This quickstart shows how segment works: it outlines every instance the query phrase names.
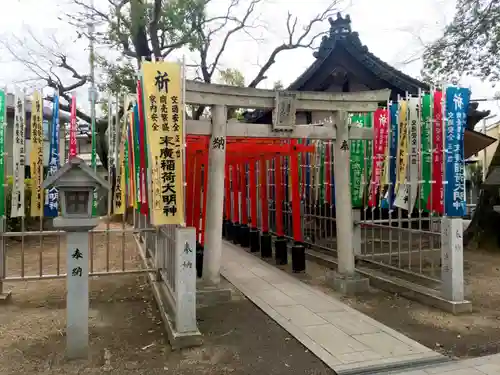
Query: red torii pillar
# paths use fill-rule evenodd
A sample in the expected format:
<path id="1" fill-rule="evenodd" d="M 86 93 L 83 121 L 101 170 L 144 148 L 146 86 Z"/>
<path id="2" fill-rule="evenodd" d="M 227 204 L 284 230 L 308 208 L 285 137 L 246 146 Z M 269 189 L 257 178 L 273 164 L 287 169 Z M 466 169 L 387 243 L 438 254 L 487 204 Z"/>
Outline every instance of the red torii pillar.
<path id="1" fill-rule="evenodd" d="M 283 222 L 283 204 L 284 192 L 282 162 L 282 155 L 277 155 L 275 159 L 275 204 L 276 226 L 276 235 L 277 237 L 275 241 L 275 257 L 277 265 L 286 265 L 288 262 L 288 247 L 286 238 L 284 237 Z"/>
<path id="2" fill-rule="evenodd" d="M 239 178 L 238 163 L 233 159 L 230 166 L 231 167 L 231 171 L 232 199 L 233 204 L 232 207 L 232 226 L 231 239 L 235 244 L 239 244 L 240 219 L 240 215 Z"/>
<path id="3" fill-rule="evenodd" d="M 230 185 L 230 172 L 229 165 L 226 161 L 225 168 L 225 187 L 224 185 L 225 191 L 224 205 L 223 228 L 223 237 L 229 238 L 231 230 L 230 226 L 232 225 L 231 220 L 231 201 L 226 197 L 230 197 L 231 188 Z"/>
<path id="4" fill-rule="evenodd" d="M 240 180 L 241 202 L 241 221 L 239 235 L 239 242 L 241 246 L 246 247 L 250 246 L 250 239 L 249 237 L 250 229 L 248 225 L 249 220 L 248 215 L 248 199 L 247 172 L 246 174 L 247 166 L 247 160 L 241 162 L 239 166 L 240 170 Z"/>
<path id="5" fill-rule="evenodd" d="M 275 170 L 276 230 L 277 239 L 275 243 L 277 264 L 284 265 L 288 263 L 288 255 L 287 242 L 284 236 L 282 203 L 284 196 L 283 172 L 281 168 L 283 154 L 291 157 L 292 198 L 292 213 L 295 218 L 293 238 L 295 242 L 292 251 L 292 268 L 296 273 L 305 270 L 304 252 L 300 216 L 300 192 L 298 168 L 298 155 L 302 152 L 314 152 L 314 146 L 297 144 L 297 142 L 285 143 L 278 139 L 251 139 L 227 138 L 225 193 L 225 234 L 226 238 L 245 247 L 250 246 L 252 253 L 260 250 L 262 258 L 269 258 L 273 256 L 272 245 L 272 239 L 269 226 L 268 176 L 269 172 L 267 164 L 269 160 L 275 159 Z M 260 237 L 258 225 L 257 189 L 261 206 Z M 256 165 L 257 161 L 259 169 L 259 188 L 257 184 Z M 247 188 L 250 207 L 247 207 Z M 248 181 L 246 169 L 248 163 Z M 248 208 L 251 214 L 248 218 Z"/>
<path id="6" fill-rule="evenodd" d="M 302 215 L 301 210 L 301 203 L 299 177 L 299 169 L 297 140 L 295 138 L 292 142 L 291 162 L 290 165 L 291 170 L 292 194 L 292 216 L 293 234 L 294 244 L 292 247 L 292 272 L 301 272 L 305 270 L 305 247 L 303 243 L 303 236 L 301 224 L 301 219 Z"/>
<path id="7" fill-rule="evenodd" d="M 249 187 L 250 209 L 250 249 L 251 252 L 260 252 L 260 236 L 259 231 L 257 226 L 258 222 L 257 195 L 256 168 L 256 159 L 251 159 L 249 163 Z"/>

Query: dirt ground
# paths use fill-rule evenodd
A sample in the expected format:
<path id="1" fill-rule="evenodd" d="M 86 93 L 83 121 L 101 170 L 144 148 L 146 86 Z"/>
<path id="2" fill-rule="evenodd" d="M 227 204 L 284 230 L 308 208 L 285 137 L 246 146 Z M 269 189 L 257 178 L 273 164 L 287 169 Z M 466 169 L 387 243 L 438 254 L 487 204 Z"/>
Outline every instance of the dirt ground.
<path id="1" fill-rule="evenodd" d="M 386 292 L 373 288 L 366 294 L 354 297 L 345 297 L 337 293 L 325 284 L 326 267 L 307 261 L 306 275 L 294 275 L 307 283 L 315 286 L 327 293 L 342 300 L 354 308 L 423 344 L 428 347 L 453 357 L 472 357 L 500 353 L 500 253 L 498 249 L 488 251 L 477 249 L 472 251 L 467 249 L 464 254 L 466 286 L 466 298 L 472 301 L 473 307 L 473 313 L 456 316 Z M 281 268 L 291 273 L 291 265 Z"/>
<path id="2" fill-rule="evenodd" d="M 249 301 L 236 292 L 232 302 L 212 307 L 205 307 L 198 310 L 199 327 L 204 336 L 204 345 L 198 348 L 172 352 L 165 338 L 164 328 L 145 277 L 137 274 L 118 276 L 99 276 L 90 281 L 90 355 L 88 361 L 68 361 L 64 359 L 65 337 L 65 279 L 8 283 L 3 288 L 13 291 L 11 303 L 0 305 L 0 375 L 27 374 L 100 374 L 104 373 L 125 375 L 148 374 L 222 374 L 308 374 L 329 375 L 334 373 L 312 354 Z M 136 269 L 141 265 L 131 237 L 112 234 L 108 237 L 102 233 L 94 237 L 94 269 L 98 271 L 122 269 L 125 258 L 125 270 Z M 40 268 L 40 248 L 38 239 L 25 239 L 24 244 L 14 241 L 8 242 L 8 276 L 21 275 L 21 264 L 24 264 L 25 275 L 36 275 Z M 64 243 L 59 246 L 57 237 L 50 237 L 43 240 L 42 270 L 44 274 L 56 274 L 59 265 L 60 273 L 65 272 Z M 106 251 L 108 240 L 110 252 Z"/>

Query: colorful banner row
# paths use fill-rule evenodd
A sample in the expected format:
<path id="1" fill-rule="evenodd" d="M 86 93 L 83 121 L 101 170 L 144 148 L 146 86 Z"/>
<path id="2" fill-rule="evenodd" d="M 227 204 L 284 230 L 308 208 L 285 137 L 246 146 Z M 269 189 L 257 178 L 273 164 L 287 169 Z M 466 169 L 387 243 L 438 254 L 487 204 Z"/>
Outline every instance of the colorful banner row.
<path id="1" fill-rule="evenodd" d="M 351 164 L 351 191 L 353 207 L 380 207 L 388 209 L 400 208 L 412 212 L 415 208 L 451 216 L 463 216 L 465 212 L 464 159 L 464 138 L 470 94 L 468 89 L 449 87 L 443 92 L 437 92 L 392 103 L 388 109 L 379 109 L 371 114 L 351 114 L 350 124 L 374 129 L 374 141 L 354 140 L 350 142 Z M 145 62 L 142 66 L 140 78 L 137 83 L 137 96 L 124 98 L 125 113 L 121 120 L 109 118 L 109 167 L 117 172 L 113 200 L 114 213 L 123 214 L 127 205 L 150 217 L 152 225 L 184 224 L 184 202 L 183 153 L 184 145 L 182 81 L 183 75 L 180 64 L 165 62 Z M 54 217 L 58 215 L 58 191 L 54 188 L 42 193 L 43 169 L 43 101 L 40 93 L 35 92 L 32 99 L 30 167 L 33 183 L 31 193 L 31 216 Z M 305 144 L 316 143 L 317 153 L 300 155 L 301 198 L 334 204 L 333 141 L 300 140 Z M 24 217 L 24 182 L 26 114 L 24 93 L 16 90 L 13 139 L 13 173 L 11 217 Z M 59 97 L 54 97 L 48 175 L 54 174 L 60 166 L 59 143 Z M 77 156 L 76 123 L 76 98 L 71 102 L 71 115 L 68 159 Z M 5 151 L 6 94 L 0 90 L 0 155 Z M 289 170 L 291 162 L 285 158 L 284 164 L 287 199 L 292 196 Z M 92 167 L 96 168 L 95 124 L 92 124 Z M 0 215 L 5 215 L 4 199 L 5 188 L 0 186 Z M 5 173 L 4 159 L 0 158 L 0 173 Z M 97 196 L 93 206 L 97 209 Z"/>
<path id="2" fill-rule="evenodd" d="M 374 141 L 350 140 L 351 165 L 350 169 L 352 205 L 356 208 L 369 207 L 374 208 L 378 206 L 387 209 L 399 208 L 412 213 L 413 209 L 451 216 L 463 216 L 465 211 L 464 146 L 464 132 L 467 125 L 467 111 L 470 99 L 470 90 L 456 87 L 448 87 L 444 92 L 438 91 L 418 97 L 413 97 L 390 104 L 389 109 L 381 109 L 369 114 L 350 114 L 350 125 L 374 129 Z M 317 154 L 301 156 L 301 182 L 303 199 L 334 204 L 333 152 L 331 142 L 314 142 L 316 146 Z M 285 170 L 290 163 L 285 161 Z M 301 143 L 311 143 L 307 139 Z"/>
<path id="3" fill-rule="evenodd" d="M 141 77 L 137 84 L 137 98 L 126 98 L 124 105 L 126 112 L 119 139 L 117 163 L 117 175 L 114 198 L 114 213 L 124 214 L 127 198 L 129 207 L 135 207 L 143 214 L 149 216 L 152 225 L 184 224 L 184 187 L 183 166 L 184 134 L 183 113 L 184 109 L 182 93 L 183 79 L 182 68 L 179 64 L 167 62 L 143 62 L 141 72 Z"/>
<path id="4" fill-rule="evenodd" d="M 6 151 L 6 143 L 12 143 L 12 158 L 13 164 L 11 194 L 10 218 L 22 217 L 26 216 L 25 197 L 26 186 L 25 181 L 26 151 L 26 131 L 27 127 L 26 114 L 26 97 L 24 92 L 16 89 L 14 96 L 14 113 L 12 139 L 6 139 L 7 117 L 7 91 L 0 91 L 0 176 L 5 176 L 6 170 L 4 155 Z M 45 216 L 54 217 L 58 215 L 58 198 L 56 189 L 51 189 L 42 193 L 44 148 L 43 123 L 43 100 L 41 92 L 35 91 L 31 97 L 30 124 L 30 161 L 31 181 L 30 210 L 29 215 L 33 217 Z M 52 118 L 52 133 L 50 143 L 49 174 L 53 174 L 59 167 L 59 96 L 54 96 L 54 114 Z M 6 208 L 4 204 L 6 195 L 5 185 L 0 184 L 0 216 L 6 216 Z"/>

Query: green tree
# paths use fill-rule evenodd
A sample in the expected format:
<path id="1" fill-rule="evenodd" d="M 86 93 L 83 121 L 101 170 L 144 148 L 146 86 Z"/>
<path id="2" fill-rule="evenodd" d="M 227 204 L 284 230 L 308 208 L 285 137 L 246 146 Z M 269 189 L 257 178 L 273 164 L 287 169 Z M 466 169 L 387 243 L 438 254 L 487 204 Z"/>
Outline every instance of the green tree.
<path id="1" fill-rule="evenodd" d="M 245 79 L 243 75 L 239 70 L 235 69 L 228 68 L 220 71 L 220 78 L 221 82 L 227 85 L 240 87 L 244 87 L 245 85 Z"/>
<path id="2" fill-rule="evenodd" d="M 428 47 L 424 53 L 424 76 L 431 77 L 438 80 L 449 80 L 453 78 L 458 78 L 465 74 L 474 76 L 496 83 L 500 77 L 500 2 L 496 0 L 457 0 L 456 7 L 456 13 L 451 23 L 446 26 L 443 35 Z"/>
<path id="3" fill-rule="evenodd" d="M 228 7 L 216 15 L 209 11 L 214 0 L 120 0 L 96 1 L 94 7 L 85 0 L 73 0 L 80 10 L 62 16 L 73 26 L 79 38 L 89 38 L 88 24 L 96 24 L 95 43 L 109 53 L 94 57 L 102 72 L 102 83 L 99 88 L 107 94 L 115 95 L 119 91 L 135 92 L 136 72 L 143 60 L 171 58 L 173 52 L 185 47 L 196 56 L 196 61 L 189 66 L 196 69 L 197 79 L 208 84 L 216 80 L 215 72 L 219 71 L 223 57 L 231 52 L 226 50 L 229 43 L 239 32 L 252 36 L 253 31 L 259 28 L 264 29 L 259 22 L 260 16 L 258 10 L 264 0 L 230 0 Z M 89 73 L 79 73 L 71 63 L 71 59 L 58 47 L 47 48 L 47 41 L 37 39 L 36 44 L 45 51 L 50 50 L 49 57 L 40 63 L 40 51 L 23 55 L 11 53 L 32 72 L 33 66 L 37 66 L 36 79 L 43 81 L 49 86 L 59 91 L 63 99 L 68 99 L 71 91 L 88 84 L 90 77 Z M 298 21 L 298 17 L 288 14 L 284 28 L 287 33 L 282 43 L 273 49 L 256 74 L 248 83 L 247 87 L 255 87 L 267 78 L 266 74 L 282 52 L 300 48 L 314 48 L 316 44 L 327 31 L 315 32 L 316 25 L 320 24 L 338 11 L 337 7 L 338 0 L 334 0 L 321 12 L 301 26 Z M 107 120 L 102 119 L 97 122 L 98 139 L 106 141 Z M 97 149 L 101 160 L 106 166 L 107 148 L 103 145 Z M 66 83 L 56 71 L 62 71 L 73 76 L 72 84 Z M 192 117 L 198 119 L 204 112 L 206 108 L 199 107 L 193 110 Z M 91 120 L 87 113 L 78 110 L 77 116 L 86 121 Z M 235 84 L 245 83 L 240 77 L 230 74 Z M 69 101 L 61 105 L 61 110 L 69 110 Z M 26 43 L 19 43 L 19 47 L 24 47 Z M 226 70 L 227 74 L 235 72 Z M 110 58 L 114 54 L 119 57 Z"/>
<path id="4" fill-rule="evenodd" d="M 495 83 L 499 81 L 500 75 L 500 2 L 496 0 L 457 0 L 455 15 L 451 23 L 447 25 L 442 36 L 425 49 L 423 76 L 433 82 L 457 80 L 464 75 L 470 75 Z M 475 238 L 479 241 L 498 234 L 498 224 L 500 217 L 493 209 L 493 205 L 500 203 L 499 189 L 496 187 L 491 189 L 485 188 L 481 190 L 477 206 L 471 223 L 467 229 L 464 238 L 467 242 Z M 487 177 L 493 169 L 500 167 L 500 146 L 496 151 L 488 168 Z"/>
<path id="5" fill-rule="evenodd" d="M 220 71 L 220 82 L 226 85 L 241 87 L 245 87 L 245 79 L 242 73 L 236 69 L 228 68 Z M 227 118 L 231 119 L 235 118 L 242 122 L 243 119 L 243 109 L 239 108 L 238 109 L 234 108 L 229 108 L 227 112 Z"/>
<path id="6" fill-rule="evenodd" d="M 273 89 L 276 90 L 283 90 L 284 88 L 284 86 L 281 80 L 278 80 L 273 83 Z"/>

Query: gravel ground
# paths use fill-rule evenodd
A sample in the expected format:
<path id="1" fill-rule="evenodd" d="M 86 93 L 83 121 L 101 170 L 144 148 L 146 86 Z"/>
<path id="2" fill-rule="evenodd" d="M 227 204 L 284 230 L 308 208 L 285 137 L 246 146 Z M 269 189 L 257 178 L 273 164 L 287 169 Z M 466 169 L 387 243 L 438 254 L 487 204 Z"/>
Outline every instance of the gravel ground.
<path id="1" fill-rule="evenodd" d="M 199 327 L 205 338 L 202 347 L 180 351 L 172 351 L 166 340 L 163 326 L 144 275 L 98 276 L 90 281 L 90 359 L 83 361 L 68 361 L 64 358 L 65 340 L 65 279 L 10 283 L 3 286 L 13 292 L 11 303 L 0 306 L 0 375 L 35 374 L 115 374 L 119 375 L 192 374 L 308 374 L 329 375 L 335 373 L 325 365 L 253 304 L 236 291 L 233 301 L 220 305 L 198 309 Z M 39 239 L 27 239 L 22 243 L 18 241 L 8 241 L 8 276 L 20 276 L 24 267 L 24 275 L 37 275 L 42 268 L 44 274 L 65 273 L 64 242 L 55 237 L 46 237 L 41 248 Z M 127 270 L 140 268 L 140 263 L 131 237 L 112 234 L 108 237 L 102 234 L 94 236 L 94 270 L 120 270 L 124 263 Z"/>

